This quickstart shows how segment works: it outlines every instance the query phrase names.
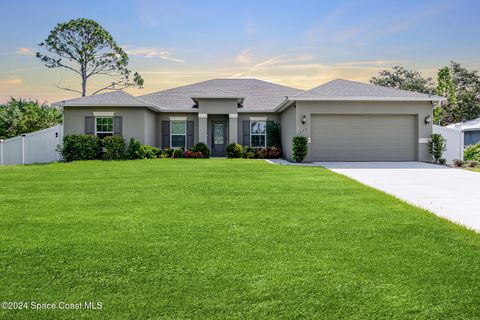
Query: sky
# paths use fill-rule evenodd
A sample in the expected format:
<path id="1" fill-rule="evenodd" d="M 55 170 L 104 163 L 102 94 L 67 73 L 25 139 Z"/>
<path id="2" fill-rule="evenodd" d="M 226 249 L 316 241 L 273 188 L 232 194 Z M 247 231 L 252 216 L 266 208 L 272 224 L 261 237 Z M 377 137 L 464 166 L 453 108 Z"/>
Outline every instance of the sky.
<path id="1" fill-rule="evenodd" d="M 131 94 L 139 95 L 215 78 L 256 78 L 302 89 L 309 89 L 333 79 L 341 78 L 365 82 L 379 71 L 397 65 L 420 71 L 425 76 L 435 77 L 437 69 L 454 60 L 471 69 L 480 70 L 480 0 L 388 1 L 257 0 L 189 1 L 176 0 L 166 1 L 143 0 L 133 1 L 86 0 L 78 1 L 43 1 L 1 0 L 0 5 L 0 102 L 5 102 L 11 97 L 32 99 L 50 103 L 75 97 L 79 94 L 58 89 L 57 85 L 78 89 L 81 83 L 78 76 L 69 70 L 47 69 L 34 55 L 39 49 L 38 44 L 44 40 L 57 23 L 81 17 L 95 20 L 107 30 L 130 56 L 129 68 L 140 73 L 145 80 L 144 89 L 127 89 Z M 89 83 L 89 93 L 105 84 L 105 78 L 92 78 Z"/>

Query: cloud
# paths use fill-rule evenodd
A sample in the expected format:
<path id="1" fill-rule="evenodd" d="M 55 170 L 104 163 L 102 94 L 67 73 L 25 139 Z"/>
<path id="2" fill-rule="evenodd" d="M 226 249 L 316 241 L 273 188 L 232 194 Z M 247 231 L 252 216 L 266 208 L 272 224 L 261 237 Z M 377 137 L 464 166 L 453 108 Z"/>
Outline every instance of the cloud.
<path id="1" fill-rule="evenodd" d="M 249 21 L 250 22 L 247 22 L 244 28 L 244 33 L 247 35 L 251 35 L 255 33 L 255 26 L 253 22 Z"/>
<path id="2" fill-rule="evenodd" d="M 23 80 L 21 77 L 15 76 L 11 76 L 9 77 L 4 79 L 0 79 L 0 87 L 6 87 L 22 85 L 23 84 Z"/>
<path id="3" fill-rule="evenodd" d="M 127 46 L 124 46 L 125 50 L 125 52 L 129 55 L 134 56 L 138 56 L 146 58 L 159 58 L 163 60 L 175 62 L 179 63 L 183 63 L 186 61 L 185 60 L 177 58 L 170 51 L 157 48 L 145 47 L 135 48 L 131 48 Z"/>
<path id="4" fill-rule="evenodd" d="M 248 49 L 241 52 L 236 56 L 235 61 L 241 64 L 251 64 L 253 61 L 253 59 L 250 53 L 251 51 L 252 50 Z"/>
<path id="5" fill-rule="evenodd" d="M 17 54 L 26 55 L 33 55 L 35 54 L 33 49 L 32 48 L 22 47 L 23 48 L 19 48 L 16 52 Z"/>

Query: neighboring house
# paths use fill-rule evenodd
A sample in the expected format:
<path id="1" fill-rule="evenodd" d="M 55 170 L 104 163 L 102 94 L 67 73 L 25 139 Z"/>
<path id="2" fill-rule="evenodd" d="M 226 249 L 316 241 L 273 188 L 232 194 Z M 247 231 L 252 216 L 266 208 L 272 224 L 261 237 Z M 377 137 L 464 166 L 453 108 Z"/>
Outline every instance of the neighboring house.
<path id="1" fill-rule="evenodd" d="M 428 152 L 427 143 L 432 133 L 432 101 L 438 101 L 444 98 L 345 80 L 335 80 L 310 90 L 305 91 L 254 79 L 215 79 L 137 97 L 118 91 L 65 101 L 56 104 L 64 106 L 64 134 L 95 134 L 101 137 L 109 135 L 121 135 L 127 140 L 133 137 L 143 143 L 162 148 L 191 147 L 198 142 L 205 142 L 211 148 L 213 156 L 224 156 L 226 145 L 234 142 L 255 147 L 266 146 L 266 123 L 271 120 L 280 123 L 283 149 L 286 158 L 291 159 L 291 142 L 293 136 L 300 135 L 308 137 L 309 151 L 306 161 L 430 161 L 432 156 Z"/>
<path id="2" fill-rule="evenodd" d="M 480 118 L 477 118 L 477 119 L 449 125 L 446 127 L 453 128 L 458 130 L 462 130 L 464 134 L 464 146 L 468 145 L 479 144 L 480 142 Z"/>

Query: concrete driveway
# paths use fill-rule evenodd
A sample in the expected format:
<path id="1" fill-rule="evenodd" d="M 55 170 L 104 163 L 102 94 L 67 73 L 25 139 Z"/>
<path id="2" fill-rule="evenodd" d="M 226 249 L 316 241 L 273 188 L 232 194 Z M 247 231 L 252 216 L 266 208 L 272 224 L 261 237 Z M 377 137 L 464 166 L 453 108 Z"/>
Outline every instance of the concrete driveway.
<path id="1" fill-rule="evenodd" d="M 430 211 L 442 217 L 480 232 L 480 173 L 419 162 L 400 162 L 396 163 L 384 162 L 375 163 L 369 162 L 316 162 L 315 165 L 319 165 L 354 179 L 362 183 L 395 196 L 407 202 Z"/>

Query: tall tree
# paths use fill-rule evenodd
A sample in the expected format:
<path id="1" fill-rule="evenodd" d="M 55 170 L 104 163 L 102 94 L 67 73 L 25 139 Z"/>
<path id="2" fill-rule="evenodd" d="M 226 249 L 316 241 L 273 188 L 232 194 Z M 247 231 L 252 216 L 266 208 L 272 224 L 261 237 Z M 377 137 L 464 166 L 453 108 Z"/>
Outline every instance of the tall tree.
<path id="1" fill-rule="evenodd" d="M 445 125 L 475 119 L 480 117 L 480 78 L 476 70 L 470 71 L 460 65 L 459 63 L 452 61 L 449 66 L 439 70 L 438 77 L 437 94 L 447 97 L 447 101 L 443 102 L 441 106 L 442 110 L 440 117 L 440 124 Z"/>
<path id="2" fill-rule="evenodd" d="M 69 70 L 79 75 L 81 79 L 81 90 L 74 89 L 57 86 L 61 89 L 80 93 L 84 97 L 87 93 L 87 83 L 90 78 L 101 75 L 109 77 L 108 84 L 92 93 L 92 95 L 105 90 L 111 90 L 127 88 L 132 86 L 142 88 L 144 81 L 142 77 L 136 72 L 132 76 L 132 72 L 127 67 L 129 60 L 128 56 L 121 47 L 119 47 L 110 34 L 101 26 L 97 22 L 87 19 L 81 18 L 58 24 L 50 33 L 46 40 L 38 45 L 46 49 L 47 53 L 36 52 L 36 56 L 44 63 L 47 68 L 61 68 Z"/>
<path id="3" fill-rule="evenodd" d="M 11 98 L 5 105 L 0 105 L 0 139 L 8 139 L 20 135 L 24 133 L 28 133 L 51 127 L 62 122 L 62 113 L 59 109 L 47 106 L 46 104 L 40 104 L 36 101 Z"/>
<path id="4" fill-rule="evenodd" d="M 433 93 L 433 83 L 431 78 L 425 78 L 418 72 L 414 70 L 408 70 L 400 66 L 395 66 L 390 70 L 384 70 L 380 71 L 378 75 L 374 76 L 370 79 L 370 83 L 377 85 L 394 88 L 405 90 L 413 91 L 423 93 Z"/>

